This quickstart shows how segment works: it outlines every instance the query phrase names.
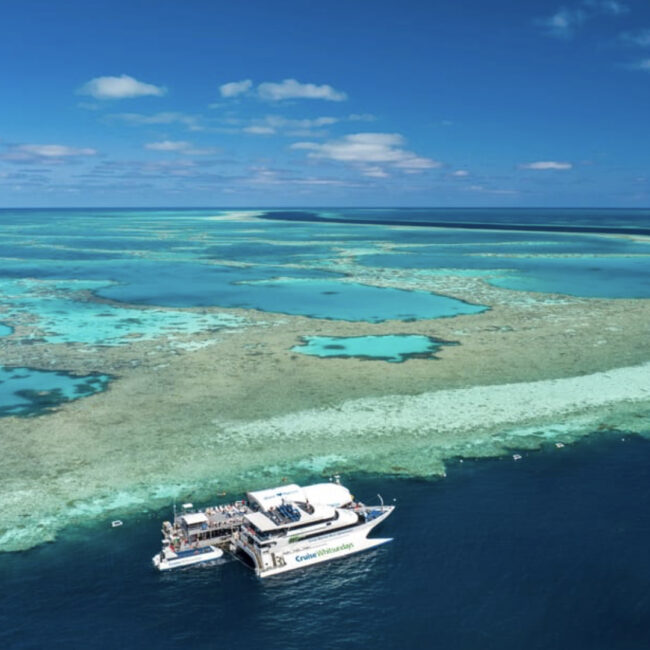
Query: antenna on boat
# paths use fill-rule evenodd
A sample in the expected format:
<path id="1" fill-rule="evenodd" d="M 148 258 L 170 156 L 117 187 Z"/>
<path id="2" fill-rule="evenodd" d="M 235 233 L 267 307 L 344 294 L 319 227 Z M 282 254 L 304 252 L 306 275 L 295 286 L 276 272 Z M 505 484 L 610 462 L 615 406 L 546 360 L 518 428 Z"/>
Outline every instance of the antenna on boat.
<path id="1" fill-rule="evenodd" d="M 384 502 L 382 496 L 379 494 L 377 494 L 377 495 L 379 499 L 381 504 L 381 507 L 383 510 L 384 506 Z"/>
<path id="2" fill-rule="evenodd" d="M 176 510 L 175 497 L 173 500 L 173 507 L 174 523 L 176 519 Z"/>

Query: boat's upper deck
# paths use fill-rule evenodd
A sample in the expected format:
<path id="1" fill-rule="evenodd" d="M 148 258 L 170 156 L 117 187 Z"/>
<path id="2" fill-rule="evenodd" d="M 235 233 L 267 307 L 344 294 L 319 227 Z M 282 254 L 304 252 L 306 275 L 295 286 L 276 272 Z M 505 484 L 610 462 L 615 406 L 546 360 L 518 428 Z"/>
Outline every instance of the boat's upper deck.
<path id="1" fill-rule="evenodd" d="M 169 543 L 210 543 L 217 538 L 226 538 L 246 523 L 260 537 L 280 535 L 285 531 L 319 525 L 337 527 L 333 522 L 339 519 L 339 508 L 350 505 L 353 498 L 348 489 L 334 482 L 301 487 L 294 484 L 283 485 L 277 488 L 248 492 L 246 501 L 242 500 L 229 504 L 215 506 L 196 511 L 191 503 L 184 504 L 182 512 L 175 515 L 173 523 L 163 522 L 163 538 Z M 342 515 L 347 522 L 348 515 Z"/>
<path id="2" fill-rule="evenodd" d="M 326 521 L 331 521 L 337 517 L 337 511 L 334 507 L 324 505 L 312 506 L 305 504 L 293 503 L 295 504 L 284 504 L 266 511 L 253 512 L 245 516 L 244 520 L 262 533 L 271 533 Z"/>
<path id="3" fill-rule="evenodd" d="M 234 503 L 209 507 L 203 510 L 194 511 L 192 504 L 185 504 L 183 512 L 176 515 L 173 522 L 163 522 L 163 537 L 170 540 L 178 538 L 183 539 L 201 539 L 229 534 L 243 523 L 245 515 L 252 512 L 251 508 L 242 500 Z"/>

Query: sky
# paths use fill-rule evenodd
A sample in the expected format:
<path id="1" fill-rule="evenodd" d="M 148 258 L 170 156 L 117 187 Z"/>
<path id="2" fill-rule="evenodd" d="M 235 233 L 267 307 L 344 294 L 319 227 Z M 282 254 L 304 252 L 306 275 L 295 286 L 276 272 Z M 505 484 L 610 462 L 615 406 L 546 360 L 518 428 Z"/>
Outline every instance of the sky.
<path id="1" fill-rule="evenodd" d="M 0 2 L 0 207 L 181 207 L 437 206 L 646 207 L 650 204 L 650 3 L 646 0 L 531 0 L 515 3 L 510 0 L 249 0 L 228 3 L 217 0 L 24 0 Z"/>

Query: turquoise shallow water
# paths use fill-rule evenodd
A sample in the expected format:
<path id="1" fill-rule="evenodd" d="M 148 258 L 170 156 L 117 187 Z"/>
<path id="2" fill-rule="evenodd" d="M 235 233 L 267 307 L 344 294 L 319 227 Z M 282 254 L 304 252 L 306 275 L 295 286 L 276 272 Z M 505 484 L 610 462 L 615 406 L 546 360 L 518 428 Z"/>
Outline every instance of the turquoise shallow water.
<path id="1" fill-rule="evenodd" d="M 583 248 L 579 242 L 572 242 L 570 248 L 563 243 L 556 246 L 525 249 L 499 246 L 495 245 L 481 250 L 477 248 L 460 260 L 457 252 L 451 253 L 443 247 L 438 251 L 424 253 L 418 250 L 399 253 L 363 256 L 359 261 L 365 266 L 405 269 L 444 269 L 452 275 L 457 271 L 459 262 L 464 265 L 463 269 L 474 271 L 477 276 L 493 273 L 487 280 L 495 285 L 514 290 L 550 293 L 560 293 L 585 297 L 626 298 L 641 298 L 650 297 L 650 247 L 638 246 L 633 248 L 634 256 L 610 253 L 608 257 L 603 256 L 610 246 L 595 247 L 593 242 Z M 526 256 L 516 258 L 508 257 L 512 253 Z"/>
<path id="2" fill-rule="evenodd" d="M 239 325 L 235 319 L 182 312 L 151 311 L 98 303 L 91 298 L 169 309 L 193 307 L 238 307 L 322 318 L 372 322 L 436 318 L 481 312 L 485 307 L 427 293 L 368 286 L 344 280 L 341 270 L 383 268 L 480 277 L 498 286 L 518 290 L 564 293 L 579 296 L 620 298 L 650 297 L 650 243 L 644 240 L 567 231 L 573 226 L 601 227 L 620 236 L 647 223 L 645 211 L 435 211 L 387 210 L 323 210 L 318 215 L 335 217 L 342 222 L 269 221 L 235 211 L 227 218 L 217 210 L 0 210 L 0 223 L 6 236 L 0 248 L 0 304 L 4 327 L 12 326 L 12 316 L 31 315 L 48 343 L 74 342 L 116 345 L 137 338 L 204 331 Z M 518 224 L 527 219 L 550 228 L 542 233 L 490 229 L 490 225 Z M 436 217 L 450 226 L 408 228 L 385 225 L 386 220 L 401 223 Z M 483 224 L 481 229 L 454 228 L 460 221 Z"/>
<path id="3" fill-rule="evenodd" d="M 342 229 L 337 227 L 332 241 L 315 244 L 313 226 L 264 222 L 214 221 L 210 217 L 219 211 L 55 211 L 0 211 L 0 220 L 9 230 L 14 242 L 0 251 L 0 278 L 97 282 L 90 290 L 98 297 L 132 304 L 168 307 L 242 307 L 289 314 L 373 322 L 389 319 L 434 318 L 481 311 L 483 307 L 422 292 L 407 292 L 342 282 L 343 274 L 322 268 L 340 253 Z M 366 237 L 368 230 L 351 226 Z"/>
<path id="4" fill-rule="evenodd" d="M 433 358 L 435 352 L 445 343 L 423 335 L 379 335 L 375 336 L 345 337 L 310 336 L 304 337 L 304 344 L 292 347 L 292 351 L 323 358 L 356 358 L 394 362 L 403 362 L 410 358 Z"/>
<path id="5" fill-rule="evenodd" d="M 47 371 L 28 368 L 0 366 L 0 416 L 19 415 L 35 415 L 43 413 L 62 403 L 91 395 L 106 389 L 111 379 L 109 376 L 97 373 L 83 376 L 76 376 L 60 371 Z"/>
<path id="6" fill-rule="evenodd" d="M 127 308 L 86 300 L 79 292 L 90 291 L 106 286 L 102 282 L 84 281 L 57 281 L 9 280 L 0 278 L 0 290 L 9 304 L 8 311 L 9 318 L 28 314 L 36 319 L 34 323 L 42 333 L 37 339 L 29 339 L 29 342 L 43 341 L 49 343 L 79 343 L 93 345 L 123 345 L 134 340 L 150 340 L 161 336 L 172 337 L 200 332 L 217 332 L 225 328 L 238 327 L 243 323 L 243 319 L 227 314 L 201 313 L 173 310 Z"/>
<path id="7" fill-rule="evenodd" d="M 473 305 L 454 299 L 422 291 L 410 291 L 325 280 L 307 280 L 285 279 L 254 283 L 247 295 L 249 300 L 231 306 L 255 307 L 268 311 L 278 311 L 283 313 L 339 320 L 377 322 L 388 320 L 413 320 L 446 317 L 462 314 L 480 313 L 488 308 L 480 305 Z"/>
<path id="8" fill-rule="evenodd" d="M 577 211 L 573 210 L 501 211 L 496 210 L 442 211 L 386 210 L 322 210 L 316 214 L 338 218 L 341 222 L 271 221 L 249 217 L 240 221 L 235 210 L 228 221 L 218 210 L 0 210 L 0 222 L 6 235 L 0 250 L 0 283 L 28 279 L 32 288 L 21 297 L 3 291 L 5 305 L 10 302 L 10 310 L 40 316 L 50 342 L 76 341 L 114 344 L 131 336 L 148 336 L 185 328 L 189 333 L 217 326 L 206 319 L 158 314 L 160 325 L 146 312 L 100 306 L 71 293 L 49 297 L 47 284 L 39 293 L 34 280 L 87 282 L 86 289 L 99 298 L 154 307 L 240 307 L 323 318 L 376 322 L 388 319 L 409 320 L 480 312 L 484 307 L 422 292 L 409 292 L 345 282 L 334 261 L 338 260 L 354 273 L 355 263 L 365 270 L 375 267 L 479 276 L 499 286 L 517 290 L 552 292 L 598 297 L 650 297 L 650 245 L 647 241 L 569 231 L 574 227 L 599 227 L 618 235 L 643 227 L 649 215 L 642 211 Z M 549 228 L 544 233 L 489 229 L 491 224 L 501 227 L 529 221 Z M 450 227 L 400 228 L 384 222 L 407 223 L 425 219 L 442 221 Z M 481 224 L 481 229 L 453 228 L 459 222 Z"/>

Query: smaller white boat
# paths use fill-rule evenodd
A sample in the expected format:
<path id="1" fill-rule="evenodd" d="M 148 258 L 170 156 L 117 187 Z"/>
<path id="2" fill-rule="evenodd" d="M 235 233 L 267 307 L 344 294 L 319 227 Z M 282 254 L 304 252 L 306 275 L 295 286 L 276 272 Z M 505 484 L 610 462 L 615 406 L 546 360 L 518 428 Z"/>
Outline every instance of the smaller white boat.
<path id="1" fill-rule="evenodd" d="M 218 559 L 222 557 L 224 553 L 221 549 L 211 545 L 197 548 L 182 550 L 175 550 L 171 544 L 165 544 L 160 553 L 154 556 L 152 560 L 155 567 L 161 571 L 173 569 L 193 565 Z"/>
<path id="2" fill-rule="evenodd" d="M 123 522 L 120 520 L 115 520 L 111 522 L 111 527 L 114 528 L 119 527 L 123 525 Z"/>
<path id="3" fill-rule="evenodd" d="M 563 448 L 565 446 L 564 443 L 560 442 L 556 442 L 555 444 L 556 448 Z"/>
<path id="4" fill-rule="evenodd" d="M 519 454 L 513 454 L 512 458 L 513 458 L 514 461 L 518 461 L 522 459 L 522 456 Z"/>

